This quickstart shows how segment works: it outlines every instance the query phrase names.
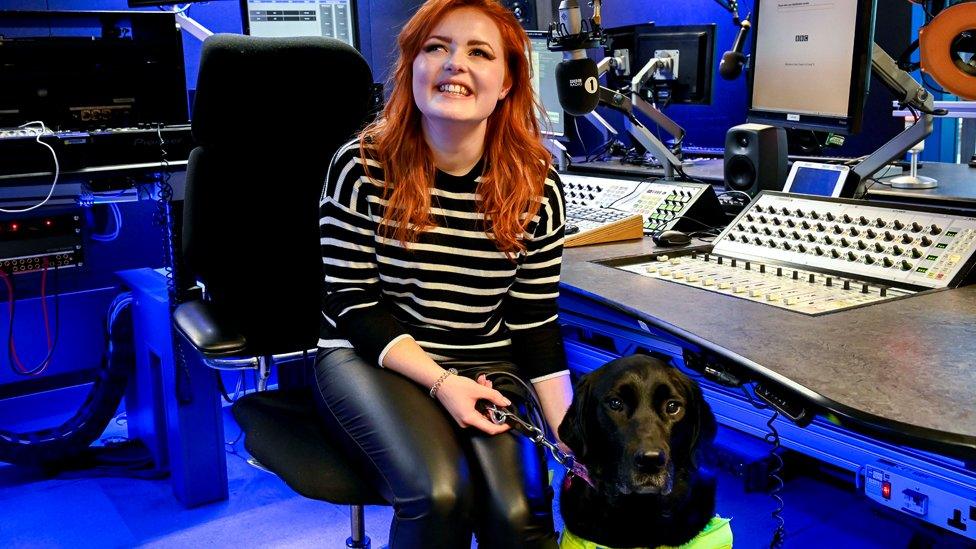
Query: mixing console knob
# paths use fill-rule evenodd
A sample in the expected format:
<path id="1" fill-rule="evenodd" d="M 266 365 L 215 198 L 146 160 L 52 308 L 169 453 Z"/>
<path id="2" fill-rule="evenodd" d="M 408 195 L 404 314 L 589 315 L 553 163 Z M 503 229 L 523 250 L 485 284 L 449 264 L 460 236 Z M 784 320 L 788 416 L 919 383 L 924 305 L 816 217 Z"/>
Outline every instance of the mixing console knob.
<path id="1" fill-rule="evenodd" d="M 765 235 L 770 236 L 774 233 L 773 232 L 772 229 L 768 227 L 764 227 L 763 231 Z M 752 228 L 755 229 L 755 227 Z"/>
<path id="2" fill-rule="evenodd" d="M 885 297 L 887 292 L 887 288 L 883 287 L 880 287 L 879 292 L 881 297 Z"/>
<path id="3" fill-rule="evenodd" d="M 865 284 L 862 284 L 861 293 L 867 294 L 868 292 L 869 294 L 869 286 L 867 283 L 863 283 Z"/>
<path id="4" fill-rule="evenodd" d="M 799 271 L 795 270 L 794 270 L 792 274 L 792 279 L 794 280 L 798 280 L 799 278 Z"/>
<path id="5" fill-rule="evenodd" d="M 883 252 L 885 248 L 884 244 L 879 243 L 875 243 L 876 244 L 872 247 L 877 252 Z"/>
<path id="6" fill-rule="evenodd" d="M 836 234 L 842 234 L 844 231 L 843 227 L 839 225 L 835 225 L 833 228 L 833 232 Z"/>
<path id="7" fill-rule="evenodd" d="M 781 267 L 777 267 L 776 274 L 776 276 L 782 276 L 783 272 L 783 270 Z"/>
<path id="8" fill-rule="evenodd" d="M 739 231 L 744 231 L 746 230 L 744 225 L 742 223 L 738 223 L 736 227 Z"/>
<path id="9" fill-rule="evenodd" d="M 795 249 L 801 253 L 805 253 L 807 250 L 807 248 L 802 244 L 798 244 Z"/>
<path id="10" fill-rule="evenodd" d="M 895 236 L 894 234 L 889 231 L 885 231 L 884 236 L 884 240 L 886 241 L 890 241 L 894 240 Z"/>
<path id="11" fill-rule="evenodd" d="M 866 236 L 870 239 L 876 238 L 877 237 L 877 233 L 872 229 L 868 229 L 866 232 Z"/>
<path id="12" fill-rule="evenodd" d="M 825 236 L 823 240 L 825 244 L 832 245 L 834 242 L 833 238 L 829 236 Z M 812 236 L 814 235 L 810 235 L 808 236 Z"/>
<path id="13" fill-rule="evenodd" d="M 917 259 L 921 257 L 922 256 L 922 252 L 918 249 L 917 248 L 913 248 L 911 254 L 913 258 Z"/>
<path id="14" fill-rule="evenodd" d="M 816 241 L 816 236 L 812 234 L 807 234 L 806 236 L 806 240 L 810 242 L 812 242 Z"/>
<path id="15" fill-rule="evenodd" d="M 759 216 L 759 219 L 762 224 L 768 223 L 768 219 L 764 216 Z"/>
<path id="16" fill-rule="evenodd" d="M 796 222 L 792 219 L 787 219 L 786 224 L 791 228 L 796 226 Z"/>
<path id="17" fill-rule="evenodd" d="M 927 247 L 931 245 L 933 241 L 928 237 L 926 236 L 922 236 L 920 242 L 922 245 Z"/>
<path id="18" fill-rule="evenodd" d="M 800 209 L 796 209 L 795 212 L 796 217 L 798 217 L 802 218 L 805 216 L 804 212 Z"/>
<path id="19" fill-rule="evenodd" d="M 764 264 L 760 264 L 759 268 L 759 272 L 762 274 L 765 274 L 766 270 L 766 266 Z"/>
<path id="20" fill-rule="evenodd" d="M 801 234 L 799 232 L 795 231 L 794 230 L 791 234 L 792 238 L 796 240 L 798 240 L 801 238 Z"/>
<path id="21" fill-rule="evenodd" d="M 923 228 L 923 226 L 917 222 L 913 222 L 911 226 L 912 233 L 913 232 L 920 232 Z"/>
<path id="22" fill-rule="evenodd" d="M 825 285 L 829 287 L 830 286 L 832 286 L 832 278 L 830 277 L 826 277 L 825 281 Z"/>
<path id="23" fill-rule="evenodd" d="M 901 221 L 896 219 L 892 224 L 893 228 L 897 230 L 901 230 L 904 226 L 904 225 Z"/>
<path id="24" fill-rule="evenodd" d="M 825 216 L 826 220 L 830 221 L 834 221 L 836 219 L 834 215 L 831 213 L 829 212 L 825 214 Z"/>
<path id="25" fill-rule="evenodd" d="M 744 266 L 745 270 L 751 270 L 751 263 L 747 261 L 746 261 Z"/>
<path id="26" fill-rule="evenodd" d="M 717 264 L 722 265 L 723 263 L 723 257 L 719 256 L 717 259 Z"/>
<path id="27" fill-rule="evenodd" d="M 731 267 L 733 267 L 733 268 L 737 266 L 737 260 L 733 258 L 732 260 L 731 258 Z"/>
<path id="28" fill-rule="evenodd" d="M 859 240 L 857 244 L 857 247 L 862 250 L 866 249 L 867 248 L 867 244 L 862 240 Z"/>
<path id="29" fill-rule="evenodd" d="M 901 263 L 901 269 L 905 271 L 909 270 L 912 268 L 912 264 L 908 261 L 906 260 L 902 260 Z"/>
<path id="30" fill-rule="evenodd" d="M 756 220 L 752 214 L 747 214 L 746 217 L 747 220 L 751 222 Z"/>
<path id="31" fill-rule="evenodd" d="M 751 225 L 753 226 L 750 226 L 750 230 L 753 234 L 757 234 L 759 231 L 759 230 L 755 225 Z M 768 228 L 765 229 L 768 230 Z"/>
<path id="32" fill-rule="evenodd" d="M 850 282 L 849 280 L 845 280 L 843 284 L 843 289 L 846 290 L 850 290 Z"/>
<path id="33" fill-rule="evenodd" d="M 811 211 L 809 215 L 810 218 L 816 220 L 820 218 L 820 215 L 815 211 Z"/>
<path id="34" fill-rule="evenodd" d="M 938 235 L 942 232 L 941 228 L 935 224 L 932 224 L 930 228 L 930 234 L 934 235 Z"/>
<path id="35" fill-rule="evenodd" d="M 849 261 L 856 261 L 858 258 L 857 254 L 853 252 L 849 252 L 845 255 Z"/>
<path id="36" fill-rule="evenodd" d="M 817 230 L 821 232 L 825 231 L 827 227 L 822 223 L 818 223 L 816 226 Z"/>
<path id="37" fill-rule="evenodd" d="M 840 241 L 840 246 L 847 247 L 848 247 L 852 244 L 851 243 L 848 239 L 845 238 L 841 238 Z"/>
<path id="38" fill-rule="evenodd" d="M 842 217 L 843 222 L 848 224 L 852 223 L 853 219 L 850 215 L 846 214 L 845 213 Z"/>
<path id="39" fill-rule="evenodd" d="M 902 235 L 901 242 L 906 244 L 910 244 L 913 240 L 912 236 L 906 233 Z"/>
<path id="40" fill-rule="evenodd" d="M 777 232 L 778 236 L 782 237 L 786 237 L 787 234 L 785 230 L 781 229 L 780 228 Z"/>
<path id="41" fill-rule="evenodd" d="M 842 253 L 835 249 L 833 250 L 831 250 L 831 256 L 836 259 L 841 257 Z M 820 255 L 819 252 L 818 255 Z"/>
<path id="42" fill-rule="evenodd" d="M 848 233 L 852 236 L 857 236 L 861 233 L 860 232 L 857 228 L 852 226 L 849 230 Z"/>
<path id="43" fill-rule="evenodd" d="M 858 223 L 863 226 L 868 224 L 869 222 L 869 220 L 864 216 L 860 216 L 858 219 Z"/>
<path id="44" fill-rule="evenodd" d="M 810 223 L 804 220 L 800 224 L 803 229 L 810 229 L 811 226 Z"/>
<path id="45" fill-rule="evenodd" d="M 815 274 L 811 273 L 808 277 L 808 282 L 812 284 L 813 283 L 815 283 Z"/>
<path id="46" fill-rule="evenodd" d="M 898 245 L 894 245 L 896 246 L 893 246 L 892 251 L 893 255 L 900 255 L 904 253 L 904 249 Z"/>
<path id="47" fill-rule="evenodd" d="M 875 259 L 869 254 L 865 254 L 864 258 L 864 262 L 867 264 L 871 264 L 875 263 Z"/>
<path id="48" fill-rule="evenodd" d="M 776 217 L 772 219 L 773 224 L 776 225 L 781 225 L 782 221 L 777 217 Z"/>
<path id="49" fill-rule="evenodd" d="M 888 257 L 884 257 L 882 262 L 885 267 L 890 267 L 894 264 L 893 260 Z"/>
<path id="50" fill-rule="evenodd" d="M 704 262 L 708 263 L 710 259 L 710 254 L 706 253 L 705 255 L 704 253 Z"/>
<path id="51" fill-rule="evenodd" d="M 878 218 L 875 222 L 875 226 L 879 228 L 881 228 L 885 227 L 886 223 L 885 222 L 882 218 Z"/>
<path id="52" fill-rule="evenodd" d="M 731 233 L 729 233 L 727 237 L 729 241 L 734 242 L 737 240 L 735 234 Z"/>
<path id="53" fill-rule="evenodd" d="M 757 237 L 756 236 L 753 240 L 754 244 L 758 246 L 761 245 L 762 245 L 763 242 L 761 238 Z"/>
<path id="54" fill-rule="evenodd" d="M 767 242 L 769 247 L 774 248 L 778 247 L 777 246 L 777 244 L 775 240 L 773 239 L 768 239 Z"/>

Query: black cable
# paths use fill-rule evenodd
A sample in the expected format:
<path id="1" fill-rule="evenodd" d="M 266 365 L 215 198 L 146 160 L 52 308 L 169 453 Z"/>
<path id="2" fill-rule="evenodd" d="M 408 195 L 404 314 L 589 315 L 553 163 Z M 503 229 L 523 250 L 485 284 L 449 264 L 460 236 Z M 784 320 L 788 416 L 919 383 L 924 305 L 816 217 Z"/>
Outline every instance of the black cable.
<path id="1" fill-rule="evenodd" d="M 21 375 L 30 376 L 34 376 L 46 369 L 53 358 L 53 354 L 57 345 L 58 339 L 60 319 L 60 305 L 59 292 L 60 288 L 58 270 L 56 262 L 53 266 L 54 274 L 54 294 L 55 312 L 54 333 L 51 340 L 51 344 L 44 358 L 36 367 L 27 369 L 23 372 L 14 365 L 18 362 L 14 355 L 14 316 L 16 299 L 15 294 L 14 278 L 13 273 L 9 275 L 11 294 L 9 298 L 11 301 L 7 346 L 8 359 L 14 372 Z M 41 297 L 46 300 L 46 295 Z M 49 328 L 45 325 L 45 329 Z"/>
<path id="2" fill-rule="evenodd" d="M 782 458 L 777 451 L 780 447 L 780 438 L 778 432 L 773 424 L 778 417 L 778 412 L 774 412 L 766 424 L 770 431 L 764 437 L 767 443 L 771 443 L 770 456 L 775 465 L 768 472 L 769 478 L 774 485 L 769 492 L 776 504 L 776 508 L 770 514 L 777 524 L 770 542 L 770 549 L 782 547 L 786 537 L 785 522 L 782 516 L 784 508 L 784 501 L 780 494 L 784 486 L 783 478 L 778 474 L 782 471 L 784 464 Z"/>
<path id="3" fill-rule="evenodd" d="M 684 219 L 691 221 L 708 229 L 720 233 L 723 229 L 718 227 L 714 227 L 706 224 L 694 218 L 687 216 L 681 215 L 683 216 L 677 216 L 668 221 L 668 222 L 677 220 Z"/>
<path id="4" fill-rule="evenodd" d="M 952 94 L 931 81 L 929 75 L 923 71 L 924 72 L 920 72 L 922 81 L 924 85 L 932 91 L 945 95 L 952 95 Z"/>

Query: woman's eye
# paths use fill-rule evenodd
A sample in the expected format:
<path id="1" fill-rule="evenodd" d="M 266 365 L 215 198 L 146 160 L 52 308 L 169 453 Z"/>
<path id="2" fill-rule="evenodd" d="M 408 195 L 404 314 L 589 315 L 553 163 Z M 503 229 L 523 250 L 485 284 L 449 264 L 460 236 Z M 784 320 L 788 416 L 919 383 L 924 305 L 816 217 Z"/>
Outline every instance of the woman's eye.
<path id="1" fill-rule="evenodd" d="M 488 59 L 492 59 L 492 57 L 487 51 L 480 49 L 475 49 L 470 53 L 473 55 L 484 57 Z"/>
<path id="2" fill-rule="evenodd" d="M 606 403 L 608 407 L 612 410 L 617 411 L 621 410 L 623 407 L 623 402 L 618 398 L 609 398 Z"/>
<path id="3" fill-rule="evenodd" d="M 682 408 L 682 406 L 680 402 L 672 400 L 667 402 L 665 407 L 666 413 L 670 415 L 674 415 L 678 413 Z"/>
<path id="4" fill-rule="evenodd" d="M 439 49 L 446 49 L 443 45 L 439 44 L 432 44 L 425 47 L 424 51 L 429 53 L 435 51 Z"/>

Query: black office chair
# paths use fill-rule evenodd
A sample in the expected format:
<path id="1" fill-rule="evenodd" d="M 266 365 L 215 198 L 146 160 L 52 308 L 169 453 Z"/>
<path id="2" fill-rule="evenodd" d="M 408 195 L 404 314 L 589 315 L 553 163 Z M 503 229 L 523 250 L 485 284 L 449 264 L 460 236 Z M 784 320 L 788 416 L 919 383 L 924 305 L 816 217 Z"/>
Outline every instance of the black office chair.
<path id="1" fill-rule="evenodd" d="M 273 364 L 303 355 L 316 347 L 320 314 L 321 257 L 319 244 L 318 203 L 331 155 L 363 125 L 370 105 L 371 71 L 362 56 L 347 44 L 324 38 L 261 38 L 237 35 L 215 35 L 204 42 L 191 128 L 197 144 L 188 162 L 183 221 L 183 278 L 200 283 L 204 297 L 180 304 L 173 314 L 178 333 L 214 367 L 257 367 L 263 390 Z M 353 506 L 350 547 L 370 547 L 363 526 L 363 505 L 388 504 L 373 488 L 363 471 L 348 460 L 319 424 L 310 388 L 256 392 L 237 400 L 232 409 L 245 434 L 245 447 L 256 460 L 305 497 Z"/>

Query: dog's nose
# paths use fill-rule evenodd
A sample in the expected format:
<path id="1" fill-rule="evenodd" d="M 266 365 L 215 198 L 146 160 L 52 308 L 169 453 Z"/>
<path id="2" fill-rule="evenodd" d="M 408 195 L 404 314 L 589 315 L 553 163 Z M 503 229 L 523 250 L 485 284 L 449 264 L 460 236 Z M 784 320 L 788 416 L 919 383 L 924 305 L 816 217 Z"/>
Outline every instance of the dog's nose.
<path id="1" fill-rule="evenodd" d="M 639 452 L 634 456 L 635 464 L 638 470 L 644 472 L 648 472 L 656 470 L 663 466 L 665 462 L 665 453 L 659 450 L 646 450 L 648 451 Z"/>

